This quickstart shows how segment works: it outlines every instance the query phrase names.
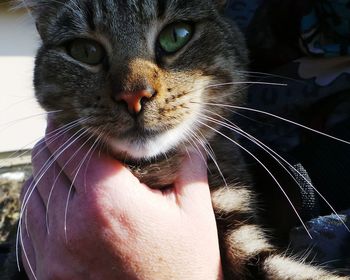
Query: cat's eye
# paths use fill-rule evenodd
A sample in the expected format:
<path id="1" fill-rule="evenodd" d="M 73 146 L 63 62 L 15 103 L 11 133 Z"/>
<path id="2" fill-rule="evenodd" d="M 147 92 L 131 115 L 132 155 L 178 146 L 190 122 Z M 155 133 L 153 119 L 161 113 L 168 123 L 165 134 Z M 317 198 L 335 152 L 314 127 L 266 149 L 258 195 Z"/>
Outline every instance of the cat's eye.
<path id="1" fill-rule="evenodd" d="M 189 42 L 193 35 L 194 30 L 193 26 L 189 23 L 185 22 L 178 22 L 169 25 L 162 30 L 159 36 L 158 43 L 162 50 L 169 54 L 175 53 L 185 46 Z"/>
<path id="2" fill-rule="evenodd" d="M 68 46 L 68 51 L 69 55 L 78 61 L 79 61 L 86 64 L 93 65 L 97 65 L 101 63 L 105 57 L 106 54 L 104 49 L 102 45 L 97 42 L 93 40 L 87 39 L 76 39 L 72 41 L 71 41 Z"/>

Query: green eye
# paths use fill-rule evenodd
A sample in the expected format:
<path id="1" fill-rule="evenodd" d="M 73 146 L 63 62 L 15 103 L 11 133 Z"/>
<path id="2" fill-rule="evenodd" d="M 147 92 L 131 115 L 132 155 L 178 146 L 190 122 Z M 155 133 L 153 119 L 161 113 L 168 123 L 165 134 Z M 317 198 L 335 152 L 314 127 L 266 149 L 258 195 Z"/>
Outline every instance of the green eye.
<path id="1" fill-rule="evenodd" d="M 160 33 L 159 38 L 159 44 L 160 46 L 165 52 L 170 54 L 178 51 L 188 43 L 192 37 L 193 33 L 193 27 L 191 24 L 184 22 L 180 22 L 172 24 L 169 25 Z"/>
<path id="2" fill-rule="evenodd" d="M 92 40 L 86 39 L 75 39 L 69 44 L 68 48 L 68 52 L 70 56 L 79 61 L 86 64 L 92 65 L 96 65 L 100 64 L 103 60 L 105 56 L 105 51 L 103 47 L 97 42 Z"/>

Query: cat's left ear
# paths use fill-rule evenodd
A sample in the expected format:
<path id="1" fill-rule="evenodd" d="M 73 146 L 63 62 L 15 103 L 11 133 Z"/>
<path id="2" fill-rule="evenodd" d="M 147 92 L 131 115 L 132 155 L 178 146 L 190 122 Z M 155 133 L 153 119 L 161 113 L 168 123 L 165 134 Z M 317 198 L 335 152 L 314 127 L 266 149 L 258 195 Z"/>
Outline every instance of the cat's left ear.
<path id="1" fill-rule="evenodd" d="M 47 28 L 47 24 L 49 21 L 49 17 L 54 15 L 57 11 L 57 7 L 62 6 L 64 6 L 66 0 L 55 1 L 45 0 L 16 0 L 16 7 L 19 8 L 25 8 L 32 16 L 35 20 L 36 25 L 38 32 L 42 38 L 45 33 Z"/>
<path id="2" fill-rule="evenodd" d="M 63 6 L 65 1 L 60 1 L 40 0 L 16 0 L 15 3 L 15 8 L 23 8 L 30 12 L 35 19 L 44 14 L 50 11 L 52 7 L 55 7 L 59 5 L 59 4 Z"/>

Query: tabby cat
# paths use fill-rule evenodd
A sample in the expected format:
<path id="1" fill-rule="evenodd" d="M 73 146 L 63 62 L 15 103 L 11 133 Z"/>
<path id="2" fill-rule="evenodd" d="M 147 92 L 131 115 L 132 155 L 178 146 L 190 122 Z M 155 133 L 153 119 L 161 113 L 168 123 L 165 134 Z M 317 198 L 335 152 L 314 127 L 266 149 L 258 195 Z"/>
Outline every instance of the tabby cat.
<path id="1" fill-rule="evenodd" d="M 42 45 L 37 54 L 34 81 L 37 99 L 45 110 L 59 112 L 51 116 L 59 126 L 79 120 L 81 126 L 97 137 L 102 133 L 104 140 L 115 157 L 124 161 L 141 181 L 154 188 L 164 188 L 172 184 L 183 155 L 188 149 L 202 147 L 208 152 L 209 177 L 213 205 L 217 221 L 225 279 L 349 279 L 345 277 L 336 276 L 322 269 L 296 261 L 281 254 L 271 243 L 258 219 L 257 199 L 239 147 L 235 144 L 237 136 L 229 127 L 223 127 L 212 119 L 218 119 L 229 124 L 231 111 L 213 104 L 241 105 L 244 100 L 246 83 L 243 73 L 248 62 L 248 56 L 243 38 L 237 27 L 223 16 L 222 12 L 226 1 L 212 0 L 28 0 L 23 3 L 35 18 L 38 31 L 42 39 Z"/>

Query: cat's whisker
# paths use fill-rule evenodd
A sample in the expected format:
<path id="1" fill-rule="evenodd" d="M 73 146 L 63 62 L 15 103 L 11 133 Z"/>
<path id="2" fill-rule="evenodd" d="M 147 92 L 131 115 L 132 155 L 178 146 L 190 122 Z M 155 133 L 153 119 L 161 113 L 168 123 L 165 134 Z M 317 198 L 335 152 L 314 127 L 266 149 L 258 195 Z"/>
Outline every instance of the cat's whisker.
<path id="1" fill-rule="evenodd" d="M 269 116 L 283 121 L 294 125 L 304 129 L 323 136 L 343 143 L 349 145 L 350 145 L 350 141 L 345 140 L 322 132 L 317 130 L 288 119 L 279 116 L 274 114 L 256 109 L 245 107 L 232 105 L 216 103 L 213 103 L 199 102 L 204 105 L 212 106 L 216 106 L 226 108 L 230 108 L 239 110 L 243 110 L 257 113 Z M 200 103 L 198 102 L 197 102 L 191 101 L 194 103 Z"/>
<path id="2" fill-rule="evenodd" d="M 207 160 L 202 153 L 203 151 L 207 153 L 208 155 L 208 152 L 206 148 L 204 143 L 201 140 L 196 134 L 194 131 L 189 131 L 189 140 L 191 140 L 193 144 L 194 145 L 190 145 L 198 151 L 202 159 L 206 164 Z M 198 146 L 197 144 L 198 142 Z"/>
<path id="3" fill-rule="evenodd" d="M 105 134 L 106 125 L 100 132 L 96 139 L 97 139 L 97 142 L 95 147 L 91 153 L 87 161 L 87 162 L 84 173 L 84 188 L 86 193 L 87 191 L 87 187 L 86 189 L 87 184 L 86 182 L 86 178 L 88 167 L 92 158 L 92 157 L 95 152 L 97 148 L 101 146 L 100 142 L 104 143 L 103 138 Z"/>
<path id="4" fill-rule="evenodd" d="M 259 81 L 236 81 L 234 82 L 228 82 L 224 83 L 210 84 L 202 87 L 198 89 L 193 89 L 186 92 L 189 93 L 199 90 L 203 90 L 213 88 L 217 88 L 232 85 L 252 85 L 256 84 L 274 86 L 282 86 L 284 87 L 289 85 L 285 83 L 261 82 Z"/>
<path id="5" fill-rule="evenodd" d="M 47 133 L 46 137 L 45 138 L 40 140 L 39 143 L 44 142 L 48 143 L 46 144 L 48 145 L 52 143 L 57 140 L 60 136 L 69 131 L 80 125 L 85 121 L 91 118 L 89 117 L 85 118 L 83 118 L 79 119 L 61 127 L 54 130 L 54 131 Z M 32 160 L 33 160 L 38 156 L 39 156 L 41 152 L 46 148 L 44 147 L 45 148 L 41 148 L 36 154 L 32 156 Z M 26 195 L 25 194 L 24 199 L 26 199 Z M 42 170 L 42 169 L 39 172 L 39 174 Z M 82 130 L 81 128 L 80 132 Z"/>
<path id="6" fill-rule="evenodd" d="M 236 145 L 255 159 L 268 173 L 275 182 L 285 196 L 288 202 L 291 206 L 296 215 L 307 233 L 312 240 L 314 238 L 313 237 L 308 229 L 293 203 L 291 200 L 288 196 L 286 192 L 276 178 L 268 168 L 257 157 L 251 152 L 236 141 L 232 139 L 225 134 L 214 128 L 201 121 L 197 120 L 200 124 L 212 130 Z"/>
<path id="7" fill-rule="evenodd" d="M 303 80 L 297 79 L 281 75 L 269 73 L 267 73 L 256 71 L 252 71 L 236 70 L 235 72 L 246 75 L 248 75 L 248 79 L 249 77 L 264 78 L 277 78 L 285 80 L 287 80 L 303 84 L 308 84 Z M 250 75 L 252 74 L 256 76 L 254 76 Z"/>
<path id="8" fill-rule="evenodd" d="M 200 138 L 192 128 L 192 130 L 188 129 L 187 134 L 186 132 L 188 138 L 192 143 L 192 145 L 191 145 L 194 149 L 198 151 L 202 159 L 205 163 L 207 163 L 207 159 L 204 157 L 202 153 L 203 151 L 215 160 L 215 156 L 208 150 L 207 144 L 208 144 L 205 138 Z M 199 146 L 197 144 L 198 142 Z M 221 172 L 220 169 L 219 172 Z"/>
<path id="9" fill-rule="evenodd" d="M 90 118 L 86 118 L 84 119 L 79 119 L 75 121 L 69 123 L 58 128 L 51 132 L 47 133 L 45 140 L 41 137 L 23 146 L 16 151 L 10 154 L 6 159 L 13 159 L 20 158 L 28 153 L 28 149 L 30 149 L 34 143 L 42 143 L 40 142 L 45 141 L 49 144 L 53 142 L 63 134 L 82 124 L 82 122 Z M 43 149 L 42 149 L 31 159 L 33 160 L 38 156 Z M 0 169 L 4 167 L 6 167 L 0 165 Z"/>
<path id="10" fill-rule="evenodd" d="M 304 193 L 305 191 L 300 185 L 291 172 L 282 164 L 280 160 L 273 155 L 273 151 L 271 152 L 270 148 L 266 146 L 257 139 L 252 136 L 239 128 L 238 126 L 230 122 L 231 124 L 216 119 L 211 117 L 207 116 L 204 115 L 204 118 L 208 121 L 212 122 L 221 126 L 227 128 L 236 133 L 242 136 L 255 144 L 266 152 L 285 170 L 295 182 Z M 213 114 L 215 114 L 213 112 L 209 112 Z M 216 114 L 219 116 L 221 115 Z M 226 121 L 228 121 L 227 118 Z"/>
<path id="11" fill-rule="evenodd" d="M 332 259 L 334 260 L 329 260 L 319 264 L 320 268 L 321 267 L 327 268 L 329 264 L 330 264 L 342 261 L 342 259 Z"/>
<path id="12" fill-rule="evenodd" d="M 67 197 L 67 198 L 64 215 L 64 231 L 66 243 L 68 243 L 67 226 L 67 218 L 68 214 L 69 202 L 71 195 L 74 189 L 74 185 L 78 175 L 87 158 L 93 151 L 99 140 L 97 137 L 94 142 L 86 154 L 77 168 L 76 173 L 71 183 Z M 90 136 L 80 147 L 74 154 L 69 161 L 71 161 L 84 146 L 95 136 L 92 133 Z M 63 167 L 62 170 L 64 169 Z"/>
<path id="13" fill-rule="evenodd" d="M 82 128 L 74 134 L 63 144 L 61 146 L 55 153 L 53 153 L 43 166 L 41 168 L 38 172 L 37 176 L 33 178 L 33 182 L 37 182 L 33 185 L 36 185 L 42 178 L 45 174 L 46 172 L 62 153 L 85 133 L 83 130 L 85 129 L 83 128 Z M 32 193 L 33 189 L 31 192 L 30 189 L 32 188 L 32 184 L 31 184 L 24 196 L 22 204 L 22 209 L 25 209 L 26 207 L 27 200 L 29 199 L 28 193 Z M 81 132 L 82 130 L 83 131 L 75 140 L 74 138 L 75 136 Z M 67 148 L 63 146 L 67 144 Z M 71 144 L 68 142 L 72 140 Z M 57 158 L 56 154 L 58 154 Z"/>
<path id="14" fill-rule="evenodd" d="M 199 146 L 197 144 L 198 139 L 195 138 L 194 132 L 189 129 L 185 130 L 185 133 L 187 140 L 191 146 L 194 150 L 198 151 L 201 157 L 204 162 L 208 162 L 207 161 L 204 157 Z M 201 145 L 199 141 L 198 143 L 200 145 Z"/>
<path id="15" fill-rule="evenodd" d="M 204 115 L 204 118 L 203 116 L 201 117 L 207 121 L 212 122 L 221 126 L 227 128 L 236 133 L 242 136 L 252 142 L 259 147 L 269 154 L 290 176 L 304 193 L 305 191 L 300 185 L 293 175 L 282 163 L 279 159 L 275 157 L 268 147 L 264 147 L 263 143 L 259 143 L 259 141 L 252 136 L 238 128 L 240 127 L 235 125 L 231 125 L 227 123 L 221 121 Z"/>
<path id="16" fill-rule="evenodd" d="M 263 85 L 276 86 L 280 86 L 285 87 L 289 85 L 285 83 L 261 82 L 259 81 L 238 81 L 236 82 L 231 82 L 214 84 L 206 86 L 204 89 L 214 88 L 219 87 L 230 85 L 252 85 L 256 84 Z"/>
<path id="17" fill-rule="evenodd" d="M 217 161 L 214 151 L 210 148 L 208 148 L 208 144 L 210 147 L 210 145 L 206 139 L 204 143 L 201 139 L 205 139 L 203 135 L 202 134 L 202 138 L 198 136 L 198 135 L 194 133 L 194 135 L 201 145 L 205 151 L 211 159 L 213 162 L 218 171 L 220 176 L 222 179 L 225 186 L 227 187 L 228 185 L 224 175 Z"/>
<path id="18" fill-rule="evenodd" d="M 78 131 L 72 136 L 63 144 L 61 146 L 55 153 L 54 152 L 41 168 L 38 173 L 38 177 L 33 177 L 33 181 L 28 188 L 24 196 L 21 207 L 19 216 L 19 220 L 16 241 L 16 257 L 17 265 L 20 272 L 19 249 L 19 245 L 24 245 L 22 233 L 22 222 L 24 211 L 27 207 L 28 202 L 36 187 L 47 171 L 61 154 L 85 134 L 84 129 L 83 128 Z M 22 250 L 26 256 L 25 248 L 22 247 Z M 74 139 L 75 136 L 80 133 L 81 134 Z"/>
<path id="19" fill-rule="evenodd" d="M 51 200 L 55 185 L 57 184 L 58 179 L 67 165 L 68 164 L 70 163 L 72 159 L 81 149 L 93 136 L 92 132 L 91 135 L 87 141 L 81 145 L 81 146 L 65 164 L 61 169 L 54 182 L 50 190 L 47 203 L 46 210 L 46 225 L 48 234 L 50 234 L 49 227 L 49 217 L 48 212 L 49 214 L 49 209 L 51 202 Z M 87 169 L 86 167 L 84 178 L 84 184 L 86 185 L 86 173 Z M 98 136 L 96 141 L 100 141 L 99 138 L 101 136 Z M 92 154 L 91 152 L 90 159 L 91 159 Z M 87 131 L 89 130 L 88 128 Z M 86 190 L 86 186 L 85 187 Z"/>
<path id="20" fill-rule="evenodd" d="M 287 169 L 278 158 L 280 159 L 304 179 L 304 181 L 310 185 L 312 185 L 310 181 L 303 175 L 293 166 L 286 160 L 276 152 L 265 144 L 250 134 L 246 132 L 238 126 L 226 118 L 216 113 L 206 109 L 203 109 L 206 111 L 219 117 L 225 121 L 221 121 L 211 117 L 204 115 L 205 118 L 209 121 L 213 122 L 231 130 L 236 133 L 242 136 L 252 142 L 259 147 L 269 154 L 273 159 L 275 159 L 278 164 L 285 170 L 296 183 L 303 192 L 305 192 L 305 190 L 301 187 L 299 183 L 295 178 L 293 174 Z M 274 155 L 278 157 L 277 159 Z"/>
<path id="21" fill-rule="evenodd" d="M 331 210 L 332 212 L 348 231 L 350 232 L 349 228 L 344 221 L 340 216 L 335 209 L 330 203 L 324 196 L 321 192 L 319 192 L 315 186 L 298 170 L 283 157 L 275 151 L 265 144 L 250 134 L 241 129 L 240 127 L 234 124 L 229 124 L 212 118 L 207 116 L 208 120 L 232 130 L 242 136 L 251 141 L 270 155 L 290 176 L 296 183 L 301 190 L 301 191 L 306 192 L 300 185 L 293 174 L 282 164 L 284 163 L 295 172 L 303 179 L 305 183 L 309 185 L 319 196 L 327 205 Z M 223 117 L 222 118 L 228 121 L 230 121 Z M 215 114 L 221 117 L 220 115 L 213 113 Z"/>
<path id="22" fill-rule="evenodd" d="M 54 142 L 64 134 L 84 124 L 84 122 L 85 122 L 92 118 L 93 117 L 87 117 L 85 118 L 81 118 L 71 122 L 66 125 L 64 125 L 61 127 L 56 129 L 51 132 L 47 133 L 45 137 L 45 142 L 49 145 Z M 36 154 L 34 157 L 35 158 Z"/>
<path id="23" fill-rule="evenodd" d="M 21 244 L 22 250 L 28 264 L 30 270 L 34 278 L 37 279 L 32 267 L 25 248 L 23 239 L 22 230 L 22 225 L 23 215 L 27 213 L 27 204 L 30 198 L 32 193 L 34 192 L 36 185 L 36 184 L 31 183 L 27 191 L 24 196 L 22 205 L 21 206 L 20 215 L 17 232 L 16 239 L 16 259 L 17 263 L 18 271 L 21 271 L 20 264 L 19 255 L 19 244 Z M 47 163 L 48 165 L 48 160 L 43 166 L 42 170 Z M 44 171 L 42 176 L 44 175 L 46 171 Z M 25 224 L 25 225 L 27 229 L 27 224 Z M 34 179 L 33 177 L 33 181 L 34 183 Z M 40 170 L 39 173 L 41 172 Z"/>
<path id="24" fill-rule="evenodd" d="M 32 97 L 27 97 L 13 103 L 9 105 L 5 108 L 0 108 L 1 112 L 1 114 L 4 114 L 5 113 L 14 107 L 18 105 L 29 101 L 33 101 L 34 97 L 30 96 Z"/>
<path id="25" fill-rule="evenodd" d="M 184 146 L 187 156 L 190 160 L 192 162 L 193 162 L 190 154 L 187 146 Z"/>
<path id="26" fill-rule="evenodd" d="M 28 116 L 15 120 L 5 123 L 0 124 L 0 128 L 2 134 L 3 133 L 8 129 L 19 123 L 20 123 L 37 118 L 45 116 L 52 114 L 56 114 L 62 112 L 62 110 L 56 110 L 58 111 L 54 111 L 48 112 L 40 113 L 29 116 Z"/>
<path id="27" fill-rule="evenodd" d="M 25 249 L 23 238 L 21 234 L 21 231 L 20 233 L 21 237 L 21 241 L 22 251 L 28 266 L 31 273 L 35 280 L 38 280 L 35 273 L 30 261 L 26 250 Z M 17 265 L 18 271 L 22 271 L 21 270 L 19 263 L 19 259 L 18 255 L 16 256 L 17 260 Z"/>
<path id="28" fill-rule="evenodd" d="M 100 139 L 101 137 L 98 152 L 99 156 L 101 156 L 102 151 L 106 150 L 106 154 L 110 154 L 109 153 L 107 150 L 109 149 L 108 140 L 109 135 L 108 132 L 108 128 L 107 130 L 108 125 L 107 125 L 99 132 L 101 136 L 100 135 Z"/>
<path id="29" fill-rule="evenodd" d="M 201 140 L 202 138 L 203 140 L 203 145 L 204 143 L 206 148 L 207 146 L 207 152 L 209 156 L 213 159 L 214 157 L 216 160 L 216 156 L 214 150 L 207 139 L 206 138 L 200 130 L 198 128 L 197 132 L 201 135 L 199 135 Z M 223 172 L 218 171 L 221 173 Z"/>
<path id="30" fill-rule="evenodd" d="M 60 171 L 56 177 L 56 178 L 52 186 L 51 187 L 48 197 L 46 208 L 46 221 L 47 233 L 50 234 L 49 227 L 49 208 L 51 204 L 52 195 L 55 187 L 59 178 L 68 164 L 69 164 L 76 155 L 90 139 L 91 139 L 93 135 L 91 135 L 88 140 L 81 145 L 79 149 L 75 151 L 73 155 L 71 156 L 69 160 L 65 162 L 64 166 L 60 169 Z M 85 133 L 87 133 L 88 129 L 86 129 Z"/>
<path id="31" fill-rule="evenodd" d="M 251 137 L 263 146 L 274 154 L 279 158 L 286 164 L 303 179 L 305 183 L 309 185 L 318 195 L 327 205 L 340 222 L 341 222 L 348 232 L 350 232 L 349 228 L 346 224 L 343 218 L 340 217 L 340 216 L 335 209 L 325 197 L 301 172 L 292 165 L 284 158 L 281 156 L 276 152 L 251 135 L 245 132 L 249 137 Z M 305 191 L 297 182 L 297 184 L 301 190 L 305 192 Z M 291 173 L 290 175 L 294 178 L 294 177 Z"/>
<path id="32" fill-rule="evenodd" d="M 39 171 L 37 177 L 33 177 L 33 181 L 28 188 L 28 189 L 24 195 L 23 201 L 21 206 L 20 215 L 20 222 L 23 215 L 23 211 L 27 208 L 27 204 L 29 200 L 37 185 L 45 174 L 48 169 L 54 163 L 55 159 L 55 154 L 54 154 L 50 156 L 50 157 L 42 167 Z M 64 145 L 70 141 L 71 140 L 67 140 L 59 149 L 59 150 L 64 147 Z"/>
<path id="33" fill-rule="evenodd" d="M 0 129 L 3 129 L 3 127 L 10 125 L 17 122 L 25 121 L 32 118 L 44 116 L 52 114 L 54 114 L 59 113 L 64 111 L 62 110 L 56 110 L 54 111 L 44 112 L 35 114 L 28 116 L 23 117 L 9 122 L 4 123 L 0 123 Z"/>

